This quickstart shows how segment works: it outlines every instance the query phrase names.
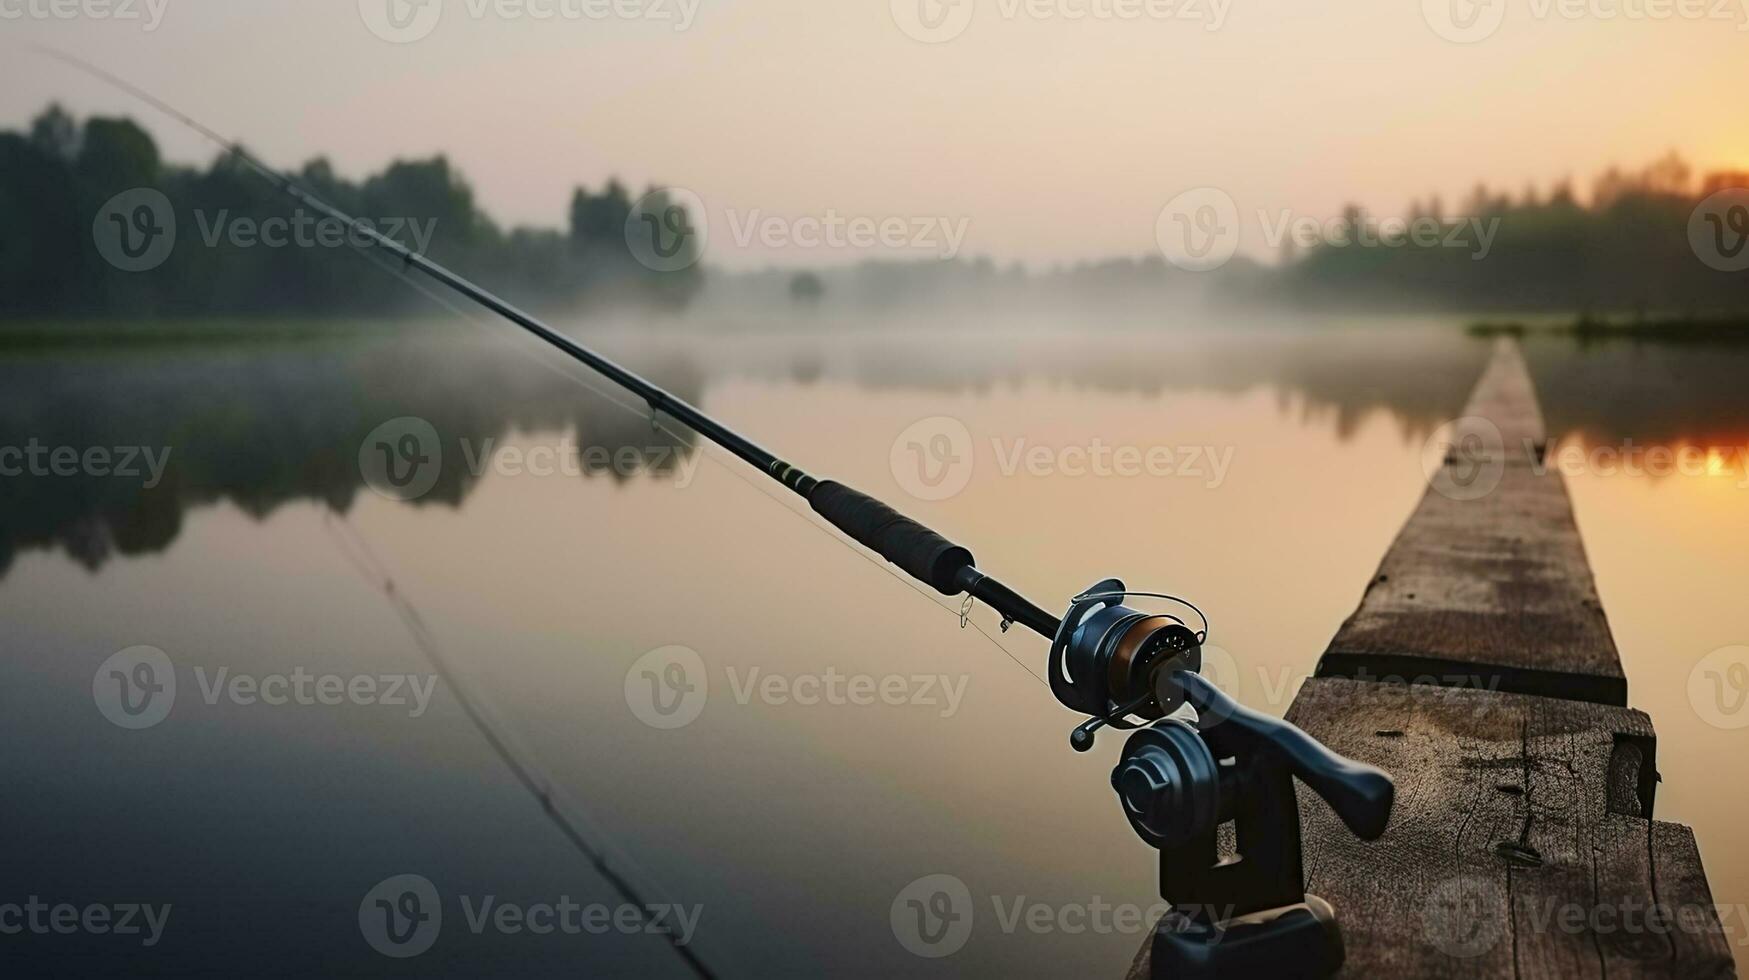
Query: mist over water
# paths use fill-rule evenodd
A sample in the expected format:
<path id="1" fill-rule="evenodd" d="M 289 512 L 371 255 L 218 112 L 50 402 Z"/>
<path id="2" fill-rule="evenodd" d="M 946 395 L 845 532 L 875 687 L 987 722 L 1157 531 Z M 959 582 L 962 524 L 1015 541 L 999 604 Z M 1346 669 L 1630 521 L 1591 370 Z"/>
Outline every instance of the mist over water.
<path id="1" fill-rule="evenodd" d="M 2 820 L 10 838 L 35 842 L 10 861 L 15 878 L 58 893 L 173 902 L 173 920 L 150 959 L 113 937 L 78 937 L 89 974 L 180 972 L 246 959 L 265 975 L 380 975 L 396 967 L 358 939 L 358 904 L 378 881 L 412 871 L 433 881 L 447 904 L 443 939 L 415 962 L 421 970 L 680 975 L 658 938 L 471 933 L 461 901 L 614 901 L 486 750 L 441 682 L 424 713 L 387 705 L 262 705 L 206 696 L 215 675 L 431 674 L 431 667 L 354 563 L 357 537 L 419 609 L 444 649 L 641 875 L 677 902 L 703 905 L 697 941 L 714 959 L 776 975 L 976 975 L 1120 970 L 1143 940 L 1139 931 L 1015 927 L 1015 910 L 1155 902 L 1154 861 L 1121 821 L 1105 781 L 1117 739 L 1082 757 L 1066 749 L 1070 717 L 1041 686 L 1044 648 L 974 608 L 975 631 L 954 629 L 958 610 L 865 561 L 755 475 L 519 336 L 441 318 L 292 342 L 209 342 L 14 352 L 0 361 L 0 444 L 168 448 L 160 481 L 87 476 L 5 481 L 0 520 L 9 647 L 0 678 L 20 706 L 0 722 L 0 754 L 24 792 Z M 1424 441 L 1461 408 L 1489 350 L 1451 318 L 1248 318 L 1197 313 L 1001 314 L 949 310 L 835 315 L 828 331 L 772 316 L 569 322 L 566 327 L 811 471 L 847 481 L 937 527 L 1047 606 L 1105 576 L 1192 595 L 1210 614 L 1243 701 L 1282 713 L 1424 488 Z M 1659 721 L 1662 817 L 1694 822 L 1721 902 L 1749 881 L 1738 807 L 1699 767 L 1725 734 L 1699 721 L 1682 684 L 1694 662 L 1749 626 L 1723 591 L 1669 588 L 1672 581 L 1740 581 L 1749 561 L 1718 539 L 1742 522 L 1743 471 L 1726 452 L 1749 444 L 1743 349 L 1528 340 L 1526 348 L 1556 445 L 1706 445 L 1727 463 L 1709 478 L 1582 474 L 1568 478 L 1637 704 Z M 909 882 L 937 873 L 965 881 L 977 912 L 971 942 L 948 961 L 919 960 L 894 941 L 889 908 Z M 169 655 L 181 686 L 168 719 L 144 733 L 113 727 L 92 704 L 92 675 L 115 653 L 145 643 Z M 675 644 L 697 651 L 710 687 L 699 717 L 673 731 L 649 727 L 627 701 L 641 656 Z M 442 448 L 429 489 L 407 501 L 378 492 L 363 455 L 377 426 L 407 417 L 428 421 Z M 766 677 L 931 678 L 929 698 L 848 707 L 748 694 Z M 970 437 L 943 456 L 916 426 L 945 418 Z M 1172 464 L 1124 474 L 1117 452 Z M 938 494 L 947 464 L 964 485 Z"/>

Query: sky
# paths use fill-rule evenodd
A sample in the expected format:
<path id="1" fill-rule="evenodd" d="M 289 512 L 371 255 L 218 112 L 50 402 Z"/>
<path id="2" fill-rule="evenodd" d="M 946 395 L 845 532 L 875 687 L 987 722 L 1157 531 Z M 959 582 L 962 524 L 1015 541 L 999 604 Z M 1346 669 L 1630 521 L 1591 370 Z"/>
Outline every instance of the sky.
<path id="1" fill-rule="evenodd" d="M 1378 215 L 1406 215 L 1410 200 L 1438 192 L 1451 208 L 1480 180 L 1515 193 L 1572 175 L 1582 189 L 1608 165 L 1639 166 L 1674 148 L 1701 171 L 1749 167 L 1749 133 L 1740 96 L 1749 89 L 1749 0 L 752 0 L 0 0 L 0 126 L 19 127 L 53 98 L 79 113 L 130 113 L 148 124 L 174 161 L 206 161 L 212 150 L 143 107 L 25 49 L 29 43 L 50 44 L 108 67 L 285 167 L 322 153 L 355 178 L 397 157 L 445 152 L 468 176 L 483 207 L 502 223 L 561 226 L 572 189 L 617 175 L 636 187 L 661 182 L 693 193 L 709 219 L 708 261 L 727 267 L 832 263 L 875 257 L 930 257 L 963 232 L 957 252 L 1040 266 L 1156 251 L 1161 210 L 1188 190 L 1215 187 L 1235 202 L 1245 252 L 1263 254 L 1282 215 L 1326 221 L 1352 200 Z M 905 244 L 818 244 L 834 221 L 903 221 Z"/>

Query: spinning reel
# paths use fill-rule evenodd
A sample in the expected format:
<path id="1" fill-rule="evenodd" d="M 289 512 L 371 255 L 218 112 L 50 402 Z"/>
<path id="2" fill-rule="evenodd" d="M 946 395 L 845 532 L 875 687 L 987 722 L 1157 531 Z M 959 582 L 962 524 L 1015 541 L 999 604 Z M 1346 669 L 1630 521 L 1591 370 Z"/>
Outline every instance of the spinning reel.
<path id="1" fill-rule="evenodd" d="M 1185 702 L 1176 685 L 1156 685 L 1156 679 L 1169 678 L 1175 670 L 1198 672 L 1201 668 L 1201 645 L 1207 637 L 1208 623 L 1196 607 L 1176 597 L 1128 591 L 1120 580 L 1107 578 L 1074 598 L 1051 646 L 1048 672 L 1053 693 L 1067 708 L 1092 717 L 1071 733 L 1071 747 L 1082 753 L 1094 746 L 1094 733 L 1103 726 L 1130 730 L 1166 716 Z M 1120 602 L 1132 596 L 1147 596 L 1172 600 L 1197 613 L 1202 627 L 1194 632 L 1178 615 L 1142 613 Z"/>
<path id="2" fill-rule="evenodd" d="M 1071 747 L 1087 752 L 1101 726 L 1134 729 L 1110 778 L 1132 828 L 1143 841 L 1160 851 L 1160 893 L 1172 906 L 1156 927 L 1151 949 L 1151 975 L 1158 980 L 1216 980 L 1264 975 L 1315 980 L 1335 974 L 1344 961 L 1343 937 L 1330 904 L 1304 891 L 1299 810 L 1294 785 L 1296 776 L 1326 801 L 1349 830 L 1364 841 L 1383 835 L 1392 807 L 1395 786 L 1382 770 L 1338 756 L 1296 726 L 1246 709 L 1198 674 L 1209 624 L 1195 606 L 1171 596 L 1131 592 L 1111 578 L 1076 597 L 1052 641 L 1049 682 L 1061 703 L 1091 717 L 1071 734 Z M 1171 599 L 1196 612 L 1202 628 L 1194 631 L 1177 616 L 1139 612 L 1118 601 L 1136 594 Z M 1176 710 L 1186 703 L 1196 712 L 1192 722 Z"/>

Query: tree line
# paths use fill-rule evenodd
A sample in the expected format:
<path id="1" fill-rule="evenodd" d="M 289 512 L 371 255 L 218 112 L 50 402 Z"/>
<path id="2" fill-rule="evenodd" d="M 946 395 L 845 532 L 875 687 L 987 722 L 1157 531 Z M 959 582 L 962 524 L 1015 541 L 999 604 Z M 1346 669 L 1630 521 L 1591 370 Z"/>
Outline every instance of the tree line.
<path id="1" fill-rule="evenodd" d="M 382 264 L 362 261 L 345 242 L 318 233 L 292 201 L 231 153 L 221 153 L 205 168 L 166 164 L 153 137 L 131 119 L 94 117 L 79 121 L 58 106 L 49 106 L 23 131 L 0 131 L 0 314 L 159 317 L 217 314 L 344 315 L 394 312 L 413 303 L 413 291 L 386 282 Z M 670 204 L 657 188 L 638 199 L 616 179 L 596 193 L 579 186 L 572 197 L 566 229 L 502 228 L 479 207 L 465 178 L 442 156 L 397 161 L 360 181 L 345 180 L 324 157 L 306 163 L 291 175 L 319 197 L 410 246 L 424 246 L 433 258 L 533 306 L 600 307 L 633 304 L 680 308 L 692 300 L 703 281 L 694 240 L 683 237 L 671 243 L 681 255 L 661 272 L 638 260 L 628 243 L 627 225 L 638 209 L 663 214 Z M 128 272 L 106 258 L 99 244 L 104 207 L 119 194 L 143 188 L 163 193 L 176 219 L 176 246 L 148 271 Z M 293 215 L 307 224 L 288 232 Z"/>
<path id="2" fill-rule="evenodd" d="M 1749 273 L 1707 264 L 1709 259 L 1724 266 L 1749 243 L 1749 173 L 1718 172 L 1697 181 L 1691 167 L 1673 152 L 1639 170 L 1610 169 L 1594 180 L 1588 200 L 1582 202 L 1568 179 L 1542 193 L 1532 186 L 1516 196 L 1478 185 L 1449 217 L 1438 198 L 1413 204 L 1403 224 L 1430 217 L 1449 229 L 1465 226 L 1454 248 L 1444 242 L 1408 248 L 1401 241 L 1335 244 L 1325 241 L 1287 255 L 1276 274 L 1264 277 L 1263 297 L 1272 302 L 1300 307 L 1347 308 L 1367 306 L 1426 309 L 1547 311 L 1580 314 L 1740 313 L 1749 307 Z M 1351 205 L 1340 220 L 1345 229 L 1380 228 L 1380 222 Z M 1486 250 L 1479 247 L 1480 228 L 1489 236 Z"/>

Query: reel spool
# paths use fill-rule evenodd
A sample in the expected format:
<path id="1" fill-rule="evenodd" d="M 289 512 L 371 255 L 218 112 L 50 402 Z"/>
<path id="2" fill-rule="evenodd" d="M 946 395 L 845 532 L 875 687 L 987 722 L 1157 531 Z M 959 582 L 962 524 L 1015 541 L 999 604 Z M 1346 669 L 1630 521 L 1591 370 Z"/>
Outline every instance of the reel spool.
<path id="1" fill-rule="evenodd" d="M 1170 595 L 1128 591 L 1121 580 L 1107 578 L 1075 597 L 1054 639 L 1049 657 L 1049 679 L 1054 694 L 1064 706 L 1091 717 L 1071 733 L 1071 746 L 1080 753 L 1093 748 L 1095 731 L 1107 725 L 1121 729 L 1137 728 L 1162 718 L 1184 704 L 1183 690 L 1169 680 L 1175 670 L 1200 671 L 1201 646 L 1208 634 L 1208 620 L 1194 604 Z M 1123 600 L 1139 596 L 1171 600 L 1194 612 L 1201 622 L 1200 630 L 1192 630 L 1179 615 L 1143 612 L 1124 604 Z"/>

